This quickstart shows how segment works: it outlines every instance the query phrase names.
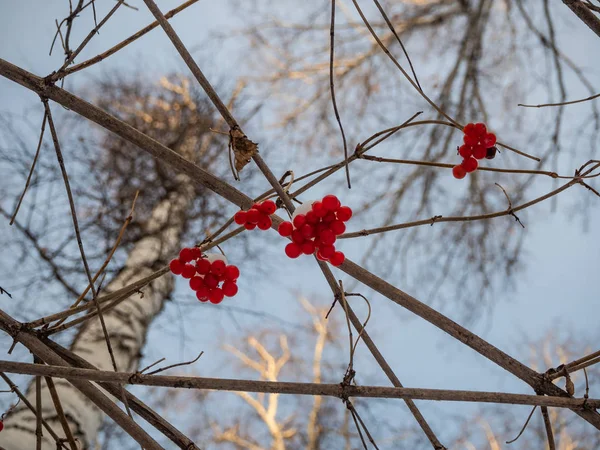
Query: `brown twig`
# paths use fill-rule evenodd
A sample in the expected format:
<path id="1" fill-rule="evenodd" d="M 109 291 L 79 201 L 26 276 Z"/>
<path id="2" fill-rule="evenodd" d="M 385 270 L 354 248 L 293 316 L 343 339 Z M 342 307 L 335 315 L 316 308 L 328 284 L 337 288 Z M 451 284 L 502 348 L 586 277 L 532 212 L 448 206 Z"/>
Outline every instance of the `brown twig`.
<path id="1" fill-rule="evenodd" d="M 528 416 L 526 421 L 521 429 L 515 438 L 506 442 L 506 444 L 510 444 L 515 442 L 518 440 L 525 430 L 530 421 L 530 420 L 534 413 L 537 407 L 538 406 L 534 406 Z"/>
<path id="2" fill-rule="evenodd" d="M 51 377 L 45 377 L 45 380 L 54 405 L 57 416 L 62 427 L 68 442 L 72 450 L 78 450 L 76 443 L 66 418 L 57 392 L 53 381 Z"/>
<path id="3" fill-rule="evenodd" d="M 548 442 L 549 450 L 556 450 L 556 446 L 553 433 L 551 421 L 549 416 L 547 407 L 542 405 L 541 410 L 547 437 Z"/>
<path id="4" fill-rule="evenodd" d="M 592 100 L 600 97 L 600 94 L 596 94 L 583 99 L 576 100 L 572 101 L 568 101 L 559 103 L 551 103 L 534 105 L 526 104 L 520 104 L 520 102 L 517 106 L 532 108 L 552 107 L 557 106 L 563 106 L 568 105 L 575 104 Z"/>

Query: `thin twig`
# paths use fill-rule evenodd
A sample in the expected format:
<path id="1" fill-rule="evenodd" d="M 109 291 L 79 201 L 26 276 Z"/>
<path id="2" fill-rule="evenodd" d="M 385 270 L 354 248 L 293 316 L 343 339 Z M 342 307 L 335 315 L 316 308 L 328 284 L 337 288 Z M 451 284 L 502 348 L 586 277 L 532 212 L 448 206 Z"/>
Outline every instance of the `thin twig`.
<path id="1" fill-rule="evenodd" d="M 204 352 L 202 350 L 197 357 L 192 360 L 185 362 L 175 364 L 164 367 L 148 373 L 147 375 L 154 375 L 172 368 L 186 365 L 190 365 L 196 362 L 202 356 Z"/>
<path id="2" fill-rule="evenodd" d="M 510 444 L 516 442 L 523 433 L 525 430 L 527 426 L 537 407 L 538 406 L 534 406 L 531 411 L 526 421 L 516 437 L 512 440 L 506 441 L 506 444 Z"/>
<path id="3" fill-rule="evenodd" d="M 568 101 L 559 103 L 551 103 L 534 105 L 526 104 L 518 104 L 518 106 L 532 108 L 538 108 L 547 107 L 562 106 L 584 102 L 592 100 L 600 97 L 600 92 L 599 94 L 593 95 L 586 98 L 572 101 Z"/>
<path id="4" fill-rule="evenodd" d="M 18 201 L 17 205 L 9 223 L 12 226 L 20 208 L 23 200 L 31 181 L 41 148 L 47 119 L 47 115 L 44 111 L 43 121 L 42 122 L 39 140 L 35 155 L 27 178 L 23 191 Z"/>

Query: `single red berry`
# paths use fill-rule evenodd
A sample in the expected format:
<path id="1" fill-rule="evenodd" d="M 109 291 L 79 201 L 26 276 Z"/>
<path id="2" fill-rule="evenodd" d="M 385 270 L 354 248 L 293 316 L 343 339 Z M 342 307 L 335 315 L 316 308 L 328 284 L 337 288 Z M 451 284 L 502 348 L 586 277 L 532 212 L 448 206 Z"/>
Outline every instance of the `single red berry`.
<path id="1" fill-rule="evenodd" d="M 281 236 L 286 237 L 291 236 L 291 235 L 293 231 L 293 225 L 290 221 L 285 221 L 280 224 L 278 228 L 278 231 Z"/>
<path id="2" fill-rule="evenodd" d="M 323 223 L 328 224 L 336 220 L 336 216 L 335 212 L 331 211 L 330 211 L 322 218 Z"/>
<path id="3" fill-rule="evenodd" d="M 496 144 L 496 138 L 495 134 L 491 133 L 487 133 L 483 139 L 483 144 L 486 149 L 492 147 Z"/>
<path id="4" fill-rule="evenodd" d="M 204 285 L 196 291 L 196 296 L 199 301 L 204 302 L 208 301 L 208 297 L 210 293 L 210 288 Z"/>
<path id="5" fill-rule="evenodd" d="M 468 173 L 474 172 L 477 168 L 478 167 L 478 163 L 476 159 L 472 157 L 465 159 L 461 164 L 461 165 L 465 170 Z"/>
<path id="6" fill-rule="evenodd" d="M 264 215 L 259 221 L 257 225 L 260 230 L 267 230 L 271 228 L 272 224 L 272 220 L 268 215 Z"/>
<path id="7" fill-rule="evenodd" d="M 301 228 L 306 222 L 307 221 L 306 216 L 302 214 L 298 214 L 298 215 L 294 217 L 293 222 L 294 227 L 297 229 Z"/>
<path id="8" fill-rule="evenodd" d="M 191 248 L 184 248 L 180 251 L 179 258 L 181 262 L 186 263 L 190 262 L 193 258 L 193 253 Z"/>
<path id="9" fill-rule="evenodd" d="M 209 273 L 204 276 L 204 283 L 207 287 L 212 288 L 218 287 L 217 286 L 219 282 L 218 278 L 215 274 Z"/>
<path id="10" fill-rule="evenodd" d="M 259 212 L 261 211 L 261 207 L 262 203 L 258 202 L 253 204 L 251 209 L 255 209 L 259 211 Z"/>
<path id="11" fill-rule="evenodd" d="M 336 211 L 341 205 L 341 204 L 337 196 L 333 195 L 329 194 L 331 195 L 326 195 L 322 200 L 322 204 L 325 209 L 329 211 Z"/>
<path id="12" fill-rule="evenodd" d="M 199 290 L 198 289 L 204 285 L 204 281 L 202 277 L 194 276 L 195 277 L 191 278 L 189 284 L 191 289 L 195 291 Z"/>
<path id="13" fill-rule="evenodd" d="M 484 123 L 477 123 L 474 125 L 475 133 L 476 135 L 480 137 L 481 137 L 487 133 L 487 129 Z"/>
<path id="14" fill-rule="evenodd" d="M 470 146 L 466 145 L 462 145 L 459 149 L 459 155 L 463 157 L 463 158 L 467 158 L 471 157 L 473 152 L 473 148 Z"/>
<path id="15" fill-rule="evenodd" d="M 336 214 L 338 219 L 344 222 L 348 221 L 352 216 L 352 209 L 347 206 L 343 206 L 338 209 L 338 210 Z"/>
<path id="16" fill-rule="evenodd" d="M 326 261 L 329 259 L 327 258 L 326 258 L 322 255 L 320 250 L 319 250 L 316 255 L 317 259 L 322 261 Z"/>
<path id="17" fill-rule="evenodd" d="M 299 245 L 301 245 L 305 240 L 304 236 L 303 235 L 300 230 L 294 230 L 291 237 L 293 242 Z"/>
<path id="18" fill-rule="evenodd" d="M 206 258 L 200 258 L 196 263 L 196 269 L 199 274 L 203 275 L 208 274 L 211 268 L 211 264 L 210 261 Z"/>
<path id="19" fill-rule="evenodd" d="M 256 228 L 256 223 L 252 223 L 246 222 L 248 223 L 244 224 L 244 228 L 247 230 L 252 230 Z"/>
<path id="20" fill-rule="evenodd" d="M 328 259 L 332 257 L 335 253 L 336 251 L 334 246 L 332 245 L 325 245 L 320 248 L 320 252 L 323 257 Z"/>
<path id="21" fill-rule="evenodd" d="M 322 243 L 326 245 L 332 245 L 336 242 L 336 237 L 335 233 L 331 230 L 330 229 L 326 229 L 321 232 L 319 236 Z"/>
<path id="22" fill-rule="evenodd" d="M 291 258 L 295 258 L 299 257 L 302 252 L 301 246 L 298 244 L 293 242 L 286 245 L 285 250 L 286 255 Z"/>
<path id="23" fill-rule="evenodd" d="M 342 221 L 338 220 L 334 220 L 336 221 L 331 222 L 330 227 L 331 231 L 336 235 L 340 235 L 344 233 L 346 229 L 345 225 Z"/>
<path id="24" fill-rule="evenodd" d="M 302 253 L 306 254 L 307 255 L 313 254 L 316 249 L 315 243 L 312 241 L 305 241 L 301 246 Z"/>
<path id="25" fill-rule="evenodd" d="M 476 145 L 474 148 L 473 153 L 473 157 L 477 159 L 483 159 L 485 156 L 487 152 L 485 147 L 481 145 Z"/>
<path id="26" fill-rule="evenodd" d="M 478 136 L 469 134 L 465 134 L 463 138 L 463 140 L 464 144 L 470 146 L 474 146 L 478 144 L 479 138 Z"/>
<path id="27" fill-rule="evenodd" d="M 247 212 L 245 211 L 238 211 L 234 216 L 234 220 L 236 224 L 242 225 L 246 223 L 247 221 Z"/>
<path id="28" fill-rule="evenodd" d="M 322 202 L 318 201 L 317 201 L 312 204 L 312 210 L 318 218 L 322 218 L 323 217 L 327 214 L 328 210 L 324 207 Z"/>
<path id="29" fill-rule="evenodd" d="M 270 215 L 274 213 L 277 209 L 276 203 L 271 200 L 265 200 L 261 205 L 259 210 L 265 214 Z"/>
<path id="30" fill-rule="evenodd" d="M 247 218 L 247 222 L 255 224 L 259 221 L 260 217 L 260 212 L 258 209 L 252 208 L 251 209 L 247 211 L 246 218 Z"/>
<path id="31" fill-rule="evenodd" d="M 196 273 L 196 267 L 190 264 L 185 264 L 182 269 L 182 276 L 187 279 L 191 279 Z"/>
<path id="32" fill-rule="evenodd" d="M 461 179 L 465 177 L 466 175 L 466 171 L 461 165 L 457 165 L 453 167 L 452 172 L 454 177 L 458 179 Z"/>
<path id="33" fill-rule="evenodd" d="M 238 287 L 236 283 L 232 281 L 225 281 L 222 286 L 222 290 L 225 296 L 230 297 L 232 297 L 236 295 L 238 291 Z"/>
<path id="34" fill-rule="evenodd" d="M 224 294 L 222 289 L 217 287 L 216 287 L 212 289 L 211 288 L 209 295 L 209 301 L 214 304 L 218 304 L 221 303 L 224 298 Z"/>
<path id="35" fill-rule="evenodd" d="M 225 262 L 221 260 L 216 260 L 212 262 L 210 272 L 215 275 L 219 277 L 225 274 L 226 266 Z"/>
<path id="36" fill-rule="evenodd" d="M 234 281 L 238 279 L 240 275 L 240 272 L 238 267 L 234 265 L 228 265 L 226 268 L 225 275 L 227 280 Z"/>
<path id="37" fill-rule="evenodd" d="M 183 267 L 183 263 L 178 259 L 174 259 L 170 262 L 169 266 L 171 272 L 176 275 L 180 275 L 182 272 Z"/>
<path id="38" fill-rule="evenodd" d="M 468 123 L 464 128 L 463 130 L 465 134 L 470 135 L 475 134 L 475 124 L 473 123 Z"/>
<path id="39" fill-rule="evenodd" d="M 193 247 L 191 248 L 192 254 L 192 260 L 196 260 L 202 257 L 202 253 L 199 247 Z"/>
<path id="40" fill-rule="evenodd" d="M 3 430 L 4 426 L 3 421 L 0 420 L 0 432 Z"/>
<path id="41" fill-rule="evenodd" d="M 345 254 L 339 251 L 336 251 L 331 257 L 329 260 L 331 264 L 337 267 L 343 263 L 345 259 Z"/>
<path id="42" fill-rule="evenodd" d="M 309 211 L 306 215 L 306 222 L 312 225 L 316 224 L 320 221 L 320 217 L 313 211 Z"/>
<path id="43" fill-rule="evenodd" d="M 300 231 L 303 237 L 307 239 L 313 238 L 315 235 L 315 228 L 309 224 L 304 224 L 300 229 Z"/>

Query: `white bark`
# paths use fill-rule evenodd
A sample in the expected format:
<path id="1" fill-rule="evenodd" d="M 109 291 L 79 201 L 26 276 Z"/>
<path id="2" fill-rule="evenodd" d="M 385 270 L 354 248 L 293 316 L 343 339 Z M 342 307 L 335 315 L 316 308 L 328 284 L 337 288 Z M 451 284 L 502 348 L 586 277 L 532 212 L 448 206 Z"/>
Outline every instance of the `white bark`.
<path id="1" fill-rule="evenodd" d="M 167 263 L 180 249 L 180 239 L 185 223 L 187 210 L 193 197 L 193 187 L 187 176 L 180 176 L 179 191 L 172 193 L 155 207 L 148 225 L 149 234 L 134 245 L 122 270 L 103 291 L 104 294 L 117 290 L 153 272 Z M 149 325 L 162 308 L 165 300 L 173 290 L 174 282 L 172 275 L 166 275 L 154 281 L 143 290 L 143 295 L 136 294 L 103 315 L 109 335 L 118 370 L 123 371 L 136 371 Z M 56 388 L 71 429 L 81 449 L 92 449 L 103 418 L 101 411 L 65 380 L 55 380 Z M 0 434 L 0 450 L 36 450 L 36 417 L 23 404 L 5 419 L 5 428 Z M 106 343 L 99 319 L 95 317 L 84 325 L 74 340 L 71 350 L 102 370 L 113 370 Z M 60 424 L 46 384 L 42 378 L 42 415 L 60 438 L 65 436 Z M 57 447 L 51 436 L 44 432 L 42 450 L 55 450 Z M 27 396 L 31 403 L 35 406 L 35 388 L 33 382 L 28 389 Z"/>

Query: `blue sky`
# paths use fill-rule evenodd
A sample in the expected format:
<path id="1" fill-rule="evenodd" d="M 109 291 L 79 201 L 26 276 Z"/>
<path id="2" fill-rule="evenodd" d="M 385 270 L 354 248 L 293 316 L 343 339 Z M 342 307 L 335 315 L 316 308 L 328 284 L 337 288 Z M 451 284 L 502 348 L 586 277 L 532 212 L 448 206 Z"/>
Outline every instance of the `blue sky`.
<path id="1" fill-rule="evenodd" d="M 537 339 L 554 327 L 592 334 L 597 328 L 600 300 L 595 286 L 600 265 L 600 236 L 596 231 L 600 222 L 600 210 L 593 201 L 589 214 L 589 231 L 585 232 L 579 219 L 570 218 L 571 213 L 552 213 L 549 204 L 536 205 L 526 214 L 533 219 L 525 222 L 529 230 L 524 254 L 528 262 L 526 269 L 516 276 L 516 290 L 495 293 L 493 311 L 469 325 L 470 329 L 498 347 L 521 360 L 526 360 L 530 350 L 521 346 L 524 337 Z M 405 386 L 456 389 L 505 390 L 512 392 L 531 393 L 526 385 L 430 325 L 404 311 L 400 312 L 380 296 L 370 295 L 374 311 L 372 336 Z M 243 330 L 265 324 L 264 320 L 241 314 L 232 315 L 195 301 L 183 284 L 150 332 L 151 347 L 146 354 L 146 361 L 153 361 L 169 353 L 169 360 L 192 358 L 201 349 L 206 352 L 198 369 L 205 376 L 236 376 L 231 368 L 222 369 L 222 351 L 218 346 L 223 337 L 238 334 L 240 323 Z M 59 47 L 48 57 L 48 49 L 55 30 L 54 18 L 62 17 L 67 2 L 56 0 L 43 1 L 0 2 L 0 27 L 1 57 L 38 75 L 46 75 L 61 65 L 62 55 Z M 272 313 L 288 321 L 296 321 L 299 308 L 296 298 L 301 294 L 323 304 L 330 302 L 327 287 L 315 264 L 307 258 L 290 262 L 283 254 L 281 241 L 264 251 L 262 257 L 270 259 L 270 267 L 288 269 L 275 271 L 263 279 L 252 279 L 242 276 L 239 286 L 248 286 L 234 299 L 236 306 Z M 92 86 L 94 77 L 114 69 L 127 70 L 133 63 L 150 75 L 159 76 L 176 68 L 185 71 L 173 46 L 158 28 L 123 51 L 91 69 L 68 80 L 65 88 Z M 213 32 L 240 25 L 239 20 L 227 15 L 228 2 L 201 1 L 171 21 L 185 44 L 196 50 L 196 54 L 210 55 L 214 64 L 206 69 L 209 76 L 226 77 L 228 72 L 219 72 L 220 62 L 227 63 L 229 41 L 221 48 L 202 47 L 202 43 Z M 108 48 L 153 20 L 141 1 L 139 11 L 122 8 L 85 49 L 79 60 L 92 56 Z M 41 107 L 34 95 L 4 79 L 0 79 L 0 113 L 8 112 L 41 115 Z M 590 46 L 588 30 L 577 29 L 560 35 L 572 58 L 589 65 L 589 57 L 598 51 Z M 589 192 L 577 186 L 560 195 L 559 208 L 567 208 Z M 387 383 L 362 348 L 357 356 L 369 369 L 370 383 Z M 182 311 L 190 315 L 184 326 L 185 337 L 182 343 L 179 327 L 174 331 L 172 324 Z M 364 245 L 347 245 L 346 252 L 354 261 L 359 260 Z M 160 1 L 159 5 L 164 12 L 178 5 L 176 1 Z M 438 405 L 424 409 L 455 411 L 456 405 Z M 594 65 L 591 71 L 594 81 L 598 81 L 598 66 Z M 11 255 L 0 252 L 3 263 L 10 263 Z M 10 233 L 7 223 L 1 222 L 0 233 Z M 578 109 L 572 108 L 568 117 L 575 120 Z M 461 317 L 453 317 L 452 309 L 446 309 L 448 315 L 460 323 Z M 409 292 L 418 298 L 428 291 L 424 288 L 421 292 Z M 80 21 L 91 27 L 91 19 L 87 16 Z M 540 192 L 547 191 L 551 183 L 543 183 Z M 1 295 L 0 305 L 8 301 Z M 176 357 L 173 348 L 182 350 Z M 464 406 L 464 411 L 467 416 L 470 406 Z"/>

